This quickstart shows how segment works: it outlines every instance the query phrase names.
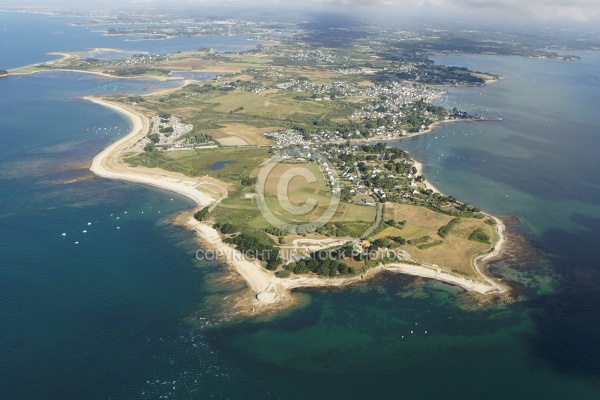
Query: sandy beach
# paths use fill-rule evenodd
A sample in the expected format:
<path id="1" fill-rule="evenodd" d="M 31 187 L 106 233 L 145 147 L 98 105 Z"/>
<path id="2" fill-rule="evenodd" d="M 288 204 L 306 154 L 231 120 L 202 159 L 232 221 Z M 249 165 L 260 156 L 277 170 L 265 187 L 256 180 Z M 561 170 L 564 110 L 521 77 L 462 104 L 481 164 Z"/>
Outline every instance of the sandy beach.
<path id="1" fill-rule="evenodd" d="M 86 97 L 87 100 L 111 109 L 127 117 L 132 122 L 132 128 L 129 134 L 109 146 L 93 158 L 90 170 L 98 176 L 106 178 L 120 180 L 152 186 L 179 194 L 192 200 L 199 206 L 207 206 L 215 200 L 197 189 L 204 182 L 200 179 L 189 178 L 181 175 L 169 174 L 163 171 L 157 172 L 145 169 L 132 168 L 120 162 L 120 156 L 132 145 L 147 134 L 149 127 L 149 122 L 148 118 L 135 113 L 120 105 L 96 98 Z"/>
<path id="2" fill-rule="evenodd" d="M 348 285 L 368 279 L 383 270 L 438 280 L 458 286 L 470 291 L 482 294 L 503 293 L 507 289 L 492 278 L 487 276 L 482 270 L 486 262 L 498 256 L 504 243 L 504 226 L 499 219 L 489 216 L 496 220 L 499 240 L 492 252 L 479 256 L 473 261 L 474 267 L 482 281 L 475 281 L 449 272 L 436 267 L 397 263 L 378 266 L 359 276 L 343 278 L 332 278 L 316 276 L 297 276 L 281 279 L 265 269 L 255 260 L 248 259 L 231 246 L 225 243 L 218 232 L 208 224 L 189 218 L 184 225 L 188 228 L 195 231 L 203 248 L 219 255 L 219 260 L 231 266 L 245 281 L 255 297 L 250 300 L 252 306 L 262 307 L 282 303 L 289 299 L 290 290 L 305 287 L 336 287 Z M 200 208 L 215 202 L 213 198 L 197 189 L 207 183 L 199 178 L 193 178 L 165 171 L 129 167 L 119 159 L 131 146 L 149 132 L 149 119 L 121 105 L 93 97 L 86 97 L 87 100 L 111 109 L 125 116 L 131 121 L 132 127 L 129 134 L 107 147 L 93 159 L 90 170 L 100 177 L 126 181 L 155 187 L 182 195 L 194 201 Z M 420 174 L 423 166 L 416 162 Z M 427 187 L 437 191 L 431 184 L 427 183 Z M 225 197 L 227 192 L 223 188 Z"/>

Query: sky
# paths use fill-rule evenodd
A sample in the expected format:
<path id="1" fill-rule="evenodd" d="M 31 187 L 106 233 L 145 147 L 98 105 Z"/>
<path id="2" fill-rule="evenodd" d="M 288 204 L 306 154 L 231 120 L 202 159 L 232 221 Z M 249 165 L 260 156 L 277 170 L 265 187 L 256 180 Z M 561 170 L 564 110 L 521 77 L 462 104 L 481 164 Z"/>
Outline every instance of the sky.
<path id="1" fill-rule="evenodd" d="M 87 7 L 155 7 L 192 6 L 205 7 L 241 5 L 243 6 L 292 7 L 302 8 L 308 10 L 329 10 L 344 11 L 349 13 L 378 12 L 387 14 L 412 12 L 433 13 L 449 15 L 479 15 L 483 14 L 510 19 L 530 19 L 546 21 L 594 22 L 600 20 L 600 0 L 245 0 L 105 0 L 0 0 L 0 6 L 34 6 L 49 7 L 62 6 L 82 8 Z"/>

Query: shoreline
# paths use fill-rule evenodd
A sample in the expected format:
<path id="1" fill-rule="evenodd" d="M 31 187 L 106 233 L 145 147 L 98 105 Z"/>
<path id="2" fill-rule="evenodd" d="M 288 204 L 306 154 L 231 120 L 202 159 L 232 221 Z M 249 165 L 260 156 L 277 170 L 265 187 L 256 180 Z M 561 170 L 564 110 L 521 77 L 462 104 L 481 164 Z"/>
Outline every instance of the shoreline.
<path id="1" fill-rule="evenodd" d="M 111 144 L 93 158 L 90 170 L 98 176 L 105 178 L 126 181 L 151 186 L 179 194 L 192 200 L 199 206 L 206 206 L 213 202 L 212 198 L 198 190 L 196 187 L 204 183 L 199 179 L 194 179 L 181 176 L 182 177 L 157 172 L 130 168 L 119 161 L 119 156 L 132 145 L 147 134 L 149 127 L 149 119 L 120 105 L 100 99 L 91 97 L 84 97 L 84 99 L 112 110 L 127 117 L 132 123 L 131 131 L 124 137 Z"/>
<path id="2" fill-rule="evenodd" d="M 217 231 L 208 224 L 197 221 L 192 217 L 180 224 L 195 232 L 201 245 L 207 250 L 214 251 L 226 257 L 221 261 L 230 266 L 242 277 L 254 295 L 251 303 L 253 313 L 256 307 L 269 307 L 286 305 L 291 299 L 290 290 L 299 288 L 322 287 L 340 287 L 367 280 L 381 271 L 388 271 L 437 280 L 461 287 L 465 290 L 485 295 L 506 293 L 507 289 L 485 274 L 482 269 L 489 260 L 499 255 L 505 242 L 504 233 L 504 224 L 497 218 L 490 215 L 497 223 L 498 241 L 493 251 L 476 257 L 473 261 L 473 266 L 477 274 L 485 282 L 478 282 L 468 278 L 453 274 L 438 267 L 397 263 L 377 266 L 358 276 L 346 278 L 333 278 L 314 276 L 297 276 L 290 278 L 279 278 L 262 267 L 257 261 L 245 259 L 235 248 L 225 243 Z M 201 178 L 192 178 L 163 171 L 157 172 L 149 170 L 130 167 L 119 161 L 119 157 L 134 143 L 147 134 L 149 127 L 149 119 L 122 105 L 93 97 L 85 97 L 84 99 L 108 108 L 128 118 L 132 124 L 132 129 L 126 136 L 111 144 L 94 157 L 90 169 L 96 176 L 151 186 L 181 195 L 191 200 L 200 208 L 216 202 L 197 188 L 205 183 Z M 433 190 L 433 185 L 427 184 Z"/>
<path id="3" fill-rule="evenodd" d="M 29 75 L 38 73 L 58 71 L 65 72 L 75 72 L 91 74 L 112 79 L 142 79 L 164 81 L 186 81 L 186 79 L 182 77 L 164 76 L 119 76 L 107 74 L 103 72 L 64 68 L 53 68 L 53 66 L 72 57 L 74 53 L 62 52 L 51 52 L 46 54 L 60 56 L 60 58 L 55 59 L 44 62 L 40 62 L 9 69 L 6 76 L 15 75 L 13 76 Z M 126 51 L 109 48 L 95 48 L 88 53 L 92 54 L 100 52 L 121 52 L 126 53 Z M 31 68 L 41 68 L 38 70 L 23 72 L 18 71 L 28 69 Z M 179 87 L 183 86 L 188 83 L 185 83 Z"/>

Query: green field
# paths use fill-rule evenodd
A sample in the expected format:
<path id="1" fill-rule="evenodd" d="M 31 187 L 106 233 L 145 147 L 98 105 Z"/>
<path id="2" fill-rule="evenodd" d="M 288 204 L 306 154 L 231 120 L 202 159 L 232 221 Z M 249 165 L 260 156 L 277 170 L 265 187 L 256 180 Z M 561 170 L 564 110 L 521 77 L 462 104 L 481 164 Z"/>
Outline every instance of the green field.
<path id="1" fill-rule="evenodd" d="M 157 154 L 142 153 L 126 158 L 127 162 L 135 166 L 146 166 L 162 168 L 171 171 L 184 173 L 189 176 L 201 176 L 208 175 L 227 182 L 238 183 L 244 177 L 250 176 L 253 171 L 268 157 L 268 148 L 241 147 L 239 148 L 224 148 L 166 152 L 161 152 Z M 217 163 L 224 163 L 221 169 L 212 170 L 208 168 Z"/>
<path id="2" fill-rule="evenodd" d="M 402 246 L 410 254 L 414 261 L 434 264 L 473 277 L 477 276 L 472 266 L 473 259 L 478 255 L 484 253 L 490 249 L 491 245 L 467 239 L 475 229 L 480 228 L 496 241 L 495 228 L 476 218 L 461 218 L 452 228 L 444 239 L 438 235 L 438 230 L 455 218 L 422 207 L 409 205 L 387 203 L 385 208 L 384 221 L 391 219 L 398 221 L 407 221 L 405 227 L 401 229 L 389 226 L 376 235 L 374 239 L 395 236 L 400 236 L 407 240 L 415 240 L 429 235 L 430 239 L 422 243 Z"/>

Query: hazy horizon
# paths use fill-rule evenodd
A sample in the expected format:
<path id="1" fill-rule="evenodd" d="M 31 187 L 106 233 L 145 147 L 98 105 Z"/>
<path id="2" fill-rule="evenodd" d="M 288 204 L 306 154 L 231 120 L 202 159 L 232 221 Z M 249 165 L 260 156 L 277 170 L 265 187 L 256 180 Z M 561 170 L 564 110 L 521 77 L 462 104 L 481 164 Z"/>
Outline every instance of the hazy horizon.
<path id="1" fill-rule="evenodd" d="M 65 7 L 81 9 L 91 8 L 108 9 L 146 8 L 184 9 L 211 6 L 206 11 L 217 10 L 223 8 L 250 8 L 263 7 L 267 10 L 286 9 L 293 9 L 311 12 L 330 11 L 359 15 L 384 15 L 388 17 L 399 17 L 416 16 L 448 19 L 477 17 L 501 23 L 523 23 L 528 21 L 545 23 L 598 25 L 597 21 L 600 16 L 600 2 L 592 0 L 536 0 L 525 2 L 518 0 L 357 0 L 319 0 L 297 1 L 264 0 L 245 2 L 234 0 L 219 0 L 215 1 L 201 0 L 141 0 L 107 1 L 95 0 L 87 1 L 83 7 L 81 2 L 70 0 L 36 0 L 4 1 L 0 0 L 0 7 Z"/>

